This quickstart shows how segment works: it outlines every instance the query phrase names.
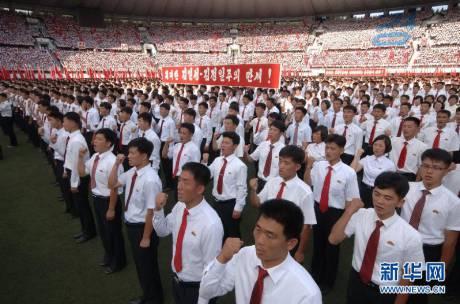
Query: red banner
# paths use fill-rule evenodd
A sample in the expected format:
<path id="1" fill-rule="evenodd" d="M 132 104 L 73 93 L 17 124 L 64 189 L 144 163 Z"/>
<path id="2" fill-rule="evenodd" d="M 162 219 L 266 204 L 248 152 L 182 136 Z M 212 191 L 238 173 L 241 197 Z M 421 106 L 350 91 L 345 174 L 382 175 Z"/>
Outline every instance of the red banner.
<path id="1" fill-rule="evenodd" d="M 161 79 L 165 83 L 189 84 L 194 85 L 209 85 L 247 87 L 270 88 L 280 88 L 281 70 L 280 64 L 239 64 L 237 65 L 196 66 L 166 67 L 161 67 Z"/>

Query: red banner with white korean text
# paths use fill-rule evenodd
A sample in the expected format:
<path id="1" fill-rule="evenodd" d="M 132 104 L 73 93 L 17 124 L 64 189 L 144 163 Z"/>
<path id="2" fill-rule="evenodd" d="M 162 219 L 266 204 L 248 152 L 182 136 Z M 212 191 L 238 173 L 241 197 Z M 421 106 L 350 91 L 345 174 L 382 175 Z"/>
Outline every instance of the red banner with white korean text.
<path id="1" fill-rule="evenodd" d="M 281 70 L 280 64 L 236 64 L 234 65 L 196 66 L 187 66 L 165 67 L 160 68 L 161 78 L 164 83 L 188 84 L 195 85 L 210 85 L 227 86 L 246 87 L 269 88 L 280 88 Z"/>

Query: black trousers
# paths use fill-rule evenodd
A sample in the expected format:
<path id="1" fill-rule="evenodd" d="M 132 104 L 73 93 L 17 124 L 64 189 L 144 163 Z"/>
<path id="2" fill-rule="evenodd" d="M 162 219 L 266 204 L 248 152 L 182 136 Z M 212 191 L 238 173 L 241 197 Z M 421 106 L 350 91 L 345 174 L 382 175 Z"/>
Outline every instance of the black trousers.
<path id="1" fill-rule="evenodd" d="M 129 164 L 128 155 L 129 150 L 127 145 L 122 145 L 120 151 L 117 152 L 121 154 L 122 154 L 126 157 L 125 158 L 122 165 L 123 165 L 123 167 L 124 171 L 128 171 L 130 168 Z"/>
<path id="2" fill-rule="evenodd" d="M 428 262 L 439 262 L 441 258 L 443 244 L 437 245 L 429 245 L 423 244 L 423 250 L 425 259 L 425 263 Z M 429 295 L 425 294 L 418 294 L 416 295 L 410 295 L 409 299 L 407 303 L 410 304 L 427 304 L 428 302 Z M 423 272 L 423 278 L 414 281 L 413 285 L 429 286 L 436 285 L 442 285 L 444 282 L 437 282 L 432 281 L 427 283 L 426 280 L 426 272 Z"/>
<path id="3" fill-rule="evenodd" d="M 343 153 L 341 156 L 341 158 L 342 162 L 346 164 L 346 165 L 350 165 L 352 162 L 354 158 L 354 155 L 350 155 L 350 154 Z"/>
<path id="4" fill-rule="evenodd" d="M 87 144 L 89 151 L 90 155 L 93 155 L 94 153 L 93 145 L 92 144 L 93 136 L 94 132 L 90 131 L 86 131 L 83 135 Z"/>
<path id="5" fill-rule="evenodd" d="M 456 250 L 455 255 L 456 253 L 455 263 L 447 277 L 446 288 L 447 293 L 452 294 L 456 293 L 460 295 L 460 291 L 458 290 L 458 286 L 460 286 L 460 235 L 459 235 L 456 246 Z"/>
<path id="6" fill-rule="evenodd" d="M 362 282 L 360 278 L 359 273 L 352 268 L 350 272 L 348 285 L 347 292 L 347 304 L 393 304 L 395 300 L 396 296 L 395 294 L 381 294 L 378 286 L 374 285 L 367 285 Z"/>
<path id="7" fill-rule="evenodd" d="M 172 176 L 173 165 L 172 160 L 173 159 L 165 158 L 161 157 L 161 166 L 164 176 L 165 183 L 164 188 L 168 188 L 173 189 L 174 187 Z M 165 142 L 161 142 L 161 151 L 162 153 L 165 143 Z M 169 148 L 171 149 L 174 147 L 170 146 Z"/>
<path id="8" fill-rule="evenodd" d="M 72 193 L 72 197 L 78 212 L 81 224 L 82 232 L 84 236 L 88 237 L 92 237 L 96 234 L 96 230 L 94 221 L 93 216 L 89 202 L 88 196 L 89 176 L 80 177 L 80 183 L 78 187 L 78 193 Z M 70 171 L 69 176 L 70 178 Z"/>
<path id="9" fill-rule="evenodd" d="M 97 196 L 93 195 L 93 200 L 95 212 L 95 217 L 99 233 L 105 253 L 103 262 L 115 270 L 122 269 L 126 264 L 126 257 L 125 253 L 124 242 L 121 225 L 122 211 L 120 198 L 118 198 L 115 208 L 115 216 L 113 220 L 107 220 L 106 215 L 109 207 L 110 197 Z"/>
<path id="10" fill-rule="evenodd" d="M 64 211 L 71 213 L 73 217 L 77 217 L 79 216 L 78 209 L 76 205 L 76 203 L 73 198 L 73 196 L 70 190 L 70 170 L 68 169 L 63 168 L 63 173 L 65 170 L 67 175 L 66 177 L 62 179 L 63 183 L 63 195 L 66 205 L 66 210 Z"/>
<path id="11" fill-rule="evenodd" d="M 264 179 L 258 178 L 258 182 L 257 193 L 261 193 L 259 192 L 262 191 L 266 183 L 266 181 L 262 180 Z"/>
<path id="12" fill-rule="evenodd" d="M 1 124 L 4 134 L 9 137 L 11 147 L 12 146 L 16 146 L 18 145 L 16 136 L 14 130 L 13 122 L 13 118 L 11 117 L 1 117 Z"/>
<path id="13" fill-rule="evenodd" d="M 34 145 L 34 146 L 39 147 L 40 143 L 40 138 L 38 134 L 38 126 L 36 122 L 37 121 L 33 121 L 31 125 L 31 131 L 32 141 Z"/>
<path id="14" fill-rule="evenodd" d="M 373 204 L 372 195 L 373 187 L 370 186 L 361 181 L 359 186 L 360 196 L 364 204 L 364 207 L 367 208 L 373 208 Z"/>
<path id="15" fill-rule="evenodd" d="M 194 304 L 198 303 L 200 282 L 183 282 L 179 280 L 177 276 L 173 273 L 172 283 L 172 287 L 174 302 L 177 304 Z"/>
<path id="16" fill-rule="evenodd" d="M 164 299 L 158 263 L 158 247 L 159 241 L 158 237 L 153 230 L 150 241 L 150 247 L 146 248 L 141 248 L 140 245 L 143 235 L 144 227 L 144 223 L 140 223 L 136 224 L 126 223 L 126 229 L 132 252 L 134 261 L 136 266 L 137 273 L 140 284 L 143 291 L 142 299 L 148 303 L 163 303 Z"/>
<path id="17" fill-rule="evenodd" d="M 238 220 L 232 218 L 234 208 L 236 203 L 236 199 L 231 199 L 229 200 L 221 201 L 217 201 L 214 203 L 214 207 L 222 222 L 224 230 L 224 236 L 223 240 L 229 237 L 241 237 L 239 226 L 240 222 L 239 218 Z"/>
<path id="18" fill-rule="evenodd" d="M 57 180 L 61 193 L 62 196 L 66 204 L 66 211 L 70 211 L 71 201 L 71 197 L 69 189 L 70 189 L 70 184 L 68 187 L 66 192 L 66 188 L 63 176 L 64 169 L 63 166 L 64 161 L 55 159 L 54 161 L 55 167 L 55 172 Z"/>
<path id="19" fill-rule="evenodd" d="M 339 245 L 333 245 L 329 243 L 328 238 L 329 235 L 333 226 L 343 213 L 343 210 L 329 207 L 325 213 L 321 213 L 319 209 L 319 204 L 315 201 L 315 213 L 317 221 L 317 224 L 313 226 L 313 240 L 314 244 L 313 248 L 312 265 L 312 275 L 316 282 L 321 286 L 325 286 L 331 288 L 333 287 L 337 274 L 339 259 Z"/>
<path id="20" fill-rule="evenodd" d="M 454 163 L 459 164 L 460 162 L 460 151 L 454 151 L 453 154 L 453 159 Z"/>
<path id="21" fill-rule="evenodd" d="M 409 182 L 415 182 L 416 180 L 416 174 L 410 173 L 397 172 L 406 177 Z"/>

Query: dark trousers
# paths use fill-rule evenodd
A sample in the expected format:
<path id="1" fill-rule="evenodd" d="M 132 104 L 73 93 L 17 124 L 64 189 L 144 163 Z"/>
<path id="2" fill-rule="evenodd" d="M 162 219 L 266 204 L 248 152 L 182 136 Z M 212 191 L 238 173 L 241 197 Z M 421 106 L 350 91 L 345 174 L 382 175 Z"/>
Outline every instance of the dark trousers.
<path id="1" fill-rule="evenodd" d="M 126 157 L 125 158 L 122 165 L 123 165 L 123 167 L 124 171 L 128 171 L 130 168 L 129 164 L 128 155 L 129 150 L 127 145 L 122 145 L 119 149 L 118 153 L 122 154 Z"/>
<path id="2" fill-rule="evenodd" d="M 397 172 L 406 177 L 409 182 L 415 182 L 416 180 L 416 174 L 410 173 Z"/>
<path id="3" fill-rule="evenodd" d="M 164 179 L 165 183 L 164 188 L 168 188 L 173 189 L 174 187 L 172 176 L 172 172 L 173 168 L 172 159 L 166 158 L 161 157 L 161 165 L 164 176 Z M 161 151 L 162 153 L 165 143 L 165 142 L 161 142 Z M 170 146 L 169 148 L 171 149 L 174 147 Z"/>
<path id="4" fill-rule="evenodd" d="M 9 137 L 11 147 L 12 146 L 17 146 L 17 139 L 14 130 L 13 122 L 13 118 L 11 117 L 1 117 L 1 124 L 3 131 L 5 134 L 5 135 Z"/>
<path id="5" fill-rule="evenodd" d="M 134 260 L 140 285 L 143 291 L 142 299 L 148 303 L 163 303 L 163 293 L 158 262 L 158 247 L 159 241 L 158 237 L 153 230 L 150 241 L 150 247 L 146 248 L 141 248 L 140 243 L 142 239 L 144 230 L 144 223 L 134 224 L 126 223 L 126 229 Z"/>
<path id="6" fill-rule="evenodd" d="M 106 216 L 109 206 L 110 198 L 108 197 L 97 196 L 93 195 L 93 200 L 95 212 L 95 217 L 99 233 L 105 253 L 103 262 L 115 270 L 122 269 L 126 264 L 126 257 L 125 253 L 124 242 L 121 225 L 122 210 L 121 206 L 121 202 L 118 197 L 115 208 L 115 217 L 111 221 L 107 220 Z"/>
<path id="7" fill-rule="evenodd" d="M 73 196 L 70 190 L 70 170 L 62 168 L 63 172 L 66 171 L 67 176 L 62 180 L 63 182 L 63 195 L 66 205 L 66 210 L 64 211 L 71 213 L 73 217 L 77 217 L 79 216 L 78 211 L 78 207 L 77 209 L 76 203 L 73 198 Z"/>
<path id="8" fill-rule="evenodd" d="M 92 144 L 93 136 L 94 132 L 90 131 L 86 131 L 83 135 L 87 144 L 89 151 L 90 155 L 93 155 L 94 153 L 93 145 Z"/>
<path id="9" fill-rule="evenodd" d="M 72 197 L 78 212 L 81 224 L 82 232 L 84 236 L 89 237 L 93 237 L 96 233 L 95 225 L 94 221 L 93 216 L 89 202 L 88 196 L 89 176 L 80 177 L 80 183 L 78 187 L 78 193 L 72 193 Z M 70 172 L 69 175 L 70 178 Z"/>
<path id="10" fill-rule="evenodd" d="M 425 259 L 425 263 L 428 262 L 439 262 L 441 258 L 442 250 L 442 244 L 438 245 L 429 245 L 423 244 L 423 250 Z M 410 295 L 409 299 L 407 303 L 410 304 L 427 304 L 429 296 L 426 294 L 419 294 L 415 295 Z M 423 278 L 414 281 L 413 285 L 427 286 L 428 285 L 442 285 L 442 282 L 433 281 L 426 283 L 426 272 L 423 272 Z"/>
<path id="11" fill-rule="evenodd" d="M 38 134 L 38 126 L 36 122 L 37 121 L 33 121 L 31 125 L 31 129 L 32 143 L 35 145 L 33 146 L 39 147 L 40 143 L 40 138 Z"/>
<path id="12" fill-rule="evenodd" d="M 330 244 L 328 240 L 329 235 L 333 226 L 343 213 L 343 210 L 329 207 L 327 211 L 322 214 L 319 209 L 319 204 L 315 201 L 315 213 L 317 221 L 317 224 L 313 226 L 314 246 L 313 246 L 312 269 L 312 276 L 319 285 L 332 288 L 335 282 L 339 260 L 339 246 Z"/>
<path id="13" fill-rule="evenodd" d="M 175 304 L 194 304 L 198 303 L 200 282 L 183 282 L 179 280 L 177 276 L 173 273 L 172 286 L 173 296 Z"/>
<path id="14" fill-rule="evenodd" d="M 346 165 L 350 165 L 352 162 L 354 158 L 354 155 L 350 155 L 350 154 L 343 153 L 341 156 L 341 158 L 342 162 L 346 164 Z"/>
<path id="15" fill-rule="evenodd" d="M 460 151 L 454 151 L 453 154 L 453 159 L 454 163 L 459 164 L 460 162 Z"/>
<path id="16" fill-rule="evenodd" d="M 372 145 L 363 142 L 363 149 L 365 152 L 362 157 L 364 157 L 368 155 L 373 155 L 373 150 Z"/>
<path id="17" fill-rule="evenodd" d="M 452 294 L 456 294 L 454 293 L 460 294 L 459 289 L 458 291 L 458 286 L 460 286 L 460 235 L 459 235 L 456 246 L 456 250 L 455 255 L 456 253 L 455 263 L 448 275 L 446 285 L 446 289 L 447 293 Z"/>
<path id="18" fill-rule="evenodd" d="M 258 178 L 258 182 L 257 193 L 261 193 L 259 192 L 262 191 L 266 183 L 266 181 L 262 180 L 264 179 Z"/>
<path id="19" fill-rule="evenodd" d="M 63 166 L 63 161 L 54 159 L 55 168 L 55 172 L 58 184 L 63 198 L 66 204 L 66 211 L 70 211 L 71 201 L 71 196 L 69 191 L 67 191 L 71 188 L 67 188 L 66 192 L 66 187 L 63 176 L 64 169 Z"/>
<path id="20" fill-rule="evenodd" d="M 373 208 L 373 204 L 372 195 L 373 187 L 369 186 L 362 181 L 361 182 L 359 186 L 360 196 L 364 204 L 364 207 L 367 208 Z"/>
<path id="21" fill-rule="evenodd" d="M 395 294 L 381 294 L 378 286 L 372 284 L 368 285 L 364 284 L 361 280 L 358 272 L 351 268 L 347 291 L 347 304 L 393 304 L 395 300 L 396 296 Z"/>
<path id="22" fill-rule="evenodd" d="M 229 200 L 221 201 L 217 201 L 214 203 L 214 207 L 222 222 L 224 230 L 224 240 L 229 237 L 240 237 L 240 227 L 239 229 L 240 220 L 233 219 L 232 214 L 233 216 L 233 211 L 236 203 L 236 199 L 231 199 Z"/>

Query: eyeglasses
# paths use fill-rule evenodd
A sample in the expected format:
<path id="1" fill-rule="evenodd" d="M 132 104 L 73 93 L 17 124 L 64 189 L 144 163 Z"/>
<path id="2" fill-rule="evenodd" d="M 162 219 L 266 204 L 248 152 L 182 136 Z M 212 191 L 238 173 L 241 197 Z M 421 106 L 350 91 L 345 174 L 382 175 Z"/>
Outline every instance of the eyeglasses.
<path id="1" fill-rule="evenodd" d="M 432 166 L 427 164 L 423 164 L 422 162 L 421 167 L 422 168 L 426 170 L 428 170 L 441 171 L 447 169 L 446 167 L 436 166 Z"/>

